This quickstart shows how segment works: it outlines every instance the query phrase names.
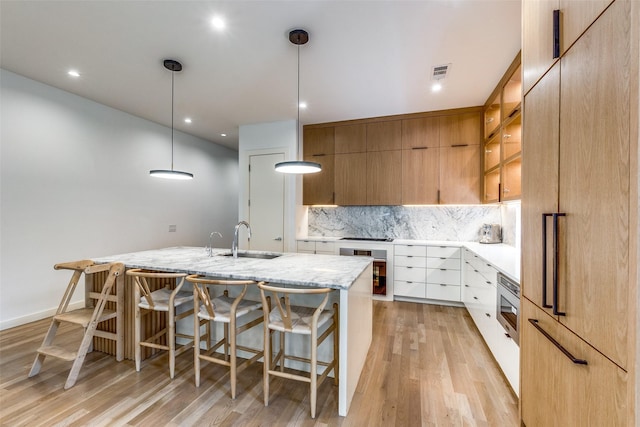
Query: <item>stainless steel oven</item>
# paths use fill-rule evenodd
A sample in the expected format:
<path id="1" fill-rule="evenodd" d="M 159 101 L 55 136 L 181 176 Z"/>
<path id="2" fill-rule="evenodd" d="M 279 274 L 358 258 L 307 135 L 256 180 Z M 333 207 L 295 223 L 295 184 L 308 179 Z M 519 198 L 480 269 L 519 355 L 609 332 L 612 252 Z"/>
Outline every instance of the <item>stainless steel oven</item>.
<path id="1" fill-rule="evenodd" d="M 497 276 L 497 305 L 496 318 L 506 331 L 507 336 L 510 336 L 517 344 L 519 341 L 520 317 L 520 287 L 518 283 L 505 275 L 499 272 Z"/>
<path id="2" fill-rule="evenodd" d="M 387 251 L 382 249 L 367 249 L 345 248 L 339 248 L 339 254 L 343 256 L 368 256 L 374 258 L 373 269 L 372 294 L 377 295 L 386 296 L 387 292 L 386 280 L 387 276 L 386 263 L 387 265 Z"/>

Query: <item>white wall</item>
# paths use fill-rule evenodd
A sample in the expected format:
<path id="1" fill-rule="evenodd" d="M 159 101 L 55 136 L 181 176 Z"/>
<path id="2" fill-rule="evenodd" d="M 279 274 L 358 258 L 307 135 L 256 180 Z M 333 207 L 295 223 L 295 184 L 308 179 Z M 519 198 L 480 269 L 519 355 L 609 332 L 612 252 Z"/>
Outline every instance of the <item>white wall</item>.
<path id="1" fill-rule="evenodd" d="M 210 231 L 217 230 L 224 234 L 225 240 L 215 244 L 230 246 L 233 227 L 238 215 L 238 152 L 177 131 L 175 137 L 175 168 L 195 173 L 193 181 L 175 181 L 153 178 L 148 175 L 149 169 L 170 169 L 171 129 L 0 69 L 1 97 L 1 120 L 0 301 L 0 330 L 53 314 L 69 279 L 69 274 L 52 270 L 55 263 L 112 254 L 177 245 L 206 246 Z M 170 223 L 177 226 L 177 232 L 168 232 Z"/>
<path id="2" fill-rule="evenodd" d="M 248 207 L 249 187 L 249 177 L 248 172 L 249 156 L 253 154 L 284 153 L 286 160 L 293 160 L 296 152 L 296 120 L 246 125 L 239 127 L 239 154 L 240 190 L 238 211 L 240 220 L 247 220 L 249 213 Z M 296 216 L 300 210 L 302 189 L 302 180 L 300 175 L 285 174 L 284 241 L 285 251 L 295 251 L 296 224 L 300 222 L 296 220 Z"/>

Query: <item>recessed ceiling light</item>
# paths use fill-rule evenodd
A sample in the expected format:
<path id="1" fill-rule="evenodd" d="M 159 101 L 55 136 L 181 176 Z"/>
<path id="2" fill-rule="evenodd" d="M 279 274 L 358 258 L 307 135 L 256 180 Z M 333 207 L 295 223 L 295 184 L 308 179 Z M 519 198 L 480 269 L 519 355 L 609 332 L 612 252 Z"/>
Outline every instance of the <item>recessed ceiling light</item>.
<path id="1" fill-rule="evenodd" d="M 189 124 L 192 123 L 192 119 L 188 117 L 184 119 L 184 122 Z"/>
<path id="2" fill-rule="evenodd" d="M 220 136 L 225 137 L 228 135 L 224 133 L 221 133 Z"/>
<path id="3" fill-rule="evenodd" d="M 299 106 L 302 109 L 306 109 L 307 107 L 307 103 L 305 102 L 301 102 L 300 101 Z"/>
<path id="4" fill-rule="evenodd" d="M 79 77 L 80 75 L 78 71 L 76 70 L 69 70 L 68 73 L 69 76 L 75 77 Z"/>
<path id="5" fill-rule="evenodd" d="M 219 30 L 223 30 L 226 26 L 226 24 L 222 17 L 218 16 L 214 16 L 211 20 L 211 24 L 215 29 Z"/>
<path id="6" fill-rule="evenodd" d="M 431 90 L 434 92 L 438 92 L 442 89 L 442 85 L 441 84 L 436 82 L 432 85 Z"/>

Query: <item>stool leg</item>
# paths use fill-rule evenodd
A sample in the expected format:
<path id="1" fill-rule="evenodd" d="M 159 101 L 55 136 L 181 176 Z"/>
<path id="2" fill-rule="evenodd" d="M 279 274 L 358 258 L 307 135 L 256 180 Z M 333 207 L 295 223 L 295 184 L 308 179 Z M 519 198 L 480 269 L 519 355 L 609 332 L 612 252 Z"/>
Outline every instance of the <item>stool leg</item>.
<path id="1" fill-rule="evenodd" d="M 284 373 L 285 353 L 285 333 L 281 331 L 280 336 L 280 356 L 279 360 L 280 364 L 280 371 Z"/>
<path id="2" fill-rule="evenodd" d="M 236 376 L 237 372 L 236 357 L 236 318 L 235 313 L 231 313 L 230 321 L 229 325 L 230 343 L 230 368 L 231 390 L 231 396 L 234 400 L 236 396 Z"/>
<path id="3" fill-rule="evenodd" d="M 313 418 L 315 418 L 316 407 L 317 389 L 317 328 L 313 328 L 311 332 L 311 348 L 310 371 L 310 394 L 311 416 Z"/>
<path id="4" fill-rule="evenodd" d="M 267 322 L 265 322 L 264 327 L 264 343 L 263 366 L 263 382 L 264 404 L 266 406 L 268 406 L 269 400 L 269 373 L 271 362 L 271 333 Z"/>
<path id="5" fill-rule="evenodd" d="M 200 333 L 201 321 L 198 316 L 199 307 L 199 303 L 198 294 L 196 288 L 199 285 L 194 284 L 194 327 L 194 363 L 195 385 L 198 388 L 200 384 L 200 357 L 199 359 L 200 351 Z M 207 320 L 207 324 L 209 323 Z M 208 351 L 208 344 L 207 349 Z"/>
<path id="6" fill-rule="evenodd" d="M 168 314 L 168 324 L 167 326 L 168 330 L 168 334 L 167 338 L 168 340 L 169 354 L 169 358 L 170 378 L 173 379 L 175 372 L 175 306 L 173 307 L 169 307 Z"/>
<path id="7" fill-rule="evenodd" d="M 339 310 L 339 305 L 334 303 L 333 308 L 334 308 L 333 321 L 334 322 L 333 339 L 334 343 L 333 347 L 334 367 L 334 384 L 338 386 L 339 378 Z"/>
<path id="8" fill-rule="evenodd" d="M 134 321 L 134 347 L 135 361 L 136 371 L 139 372 L 141 368 L 141 326 L 142 328 L 141 315 L 142 317 L 141 309 L 138 304 L 140 300 L 140 291 L 136 285 L 134 293 L 135 308 Z"/>

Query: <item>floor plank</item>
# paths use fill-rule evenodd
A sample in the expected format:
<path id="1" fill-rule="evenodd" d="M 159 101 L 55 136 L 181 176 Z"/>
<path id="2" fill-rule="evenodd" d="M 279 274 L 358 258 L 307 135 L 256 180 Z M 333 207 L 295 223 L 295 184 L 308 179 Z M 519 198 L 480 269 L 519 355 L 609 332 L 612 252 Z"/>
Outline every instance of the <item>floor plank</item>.
<path id="1" fill-rule="evenodd" d="M 201 386 L 196 388 L 193 381 L 192 354 L 188 351 L 176 359 L 176 379 L 169 380 L 166 355 L 162 354 L 143 362 L 141 372 L 136 372 L 133 361 L 115 362 L 113 357 L 97 352 L 89 353 L 75 386 L 67 391 L 62 390 L 71 363 L 48 358 L 38 376 L 26 377 L 50 321 L 46 319 L 0 332 L 0 426 L 82 426 L 121 425 L 178 426 L 201 425 L 234 426 L 465 426 L 518 426 L 518 401 L 500 372 L 466 310 L 462 308 L 400 302 L 374 301 L 374 333 L 371 348 L 348 417 L 337 416 L 337 390 L 332 381 L 326 381 L 319 389 L 316 420 L 309 417 L 308 385 L 279 378 L 271 379 L 269 407 L 263 405 L 261 363 L 252 364 L 238 376 L 238 397 L 233 401 L 229 396 L 229 375 L 223 366 L 203 364 Z M 81 335 L 79 330 L 64 325 L 58 334 L 64 343 L 71 343 Z"/>

